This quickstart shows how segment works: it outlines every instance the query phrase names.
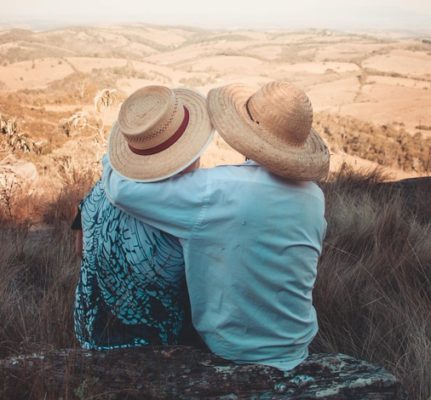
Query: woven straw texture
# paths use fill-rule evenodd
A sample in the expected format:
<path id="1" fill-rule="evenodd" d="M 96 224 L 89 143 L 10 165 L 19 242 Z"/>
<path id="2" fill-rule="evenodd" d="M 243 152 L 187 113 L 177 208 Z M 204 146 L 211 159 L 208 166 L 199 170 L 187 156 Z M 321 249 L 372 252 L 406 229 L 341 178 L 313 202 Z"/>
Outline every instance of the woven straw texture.
<path id="1" fill-rule="evenodd" d="M 108 147 L 110 163 L 115 170 L 126 178 L 138 181 L 149 182 L 162 180 L 174 175 L 186 168 L 198 158 L 213 138 L 213 131 L 207 110 L 206 99 L 196 92 L 186 89 L 176 89 L 172 90 L 166 89 L 153 95 L 147 91 L 137 91 L 128 98 L 120 111 L 118 120 L 114 125 L 110 134 Z M 189 122 L 183 135 L 173 144 L 165 150 L 155 154 L 145 156 L 136 154 L 130 150 L 129 144 L 138 149 L 146 149 L 161 144 L 174 133 L 184 116 L 183 105 L 188 109 L 190 116 Z M 168 101 L 168 96 L 174 96 L 173 102 Z M 177 112 L 171 107 L 178 107 Z"/>
<path id="2" fill-rule="evenodd" d="M 312 117 L 313 113 L 310 101 L 303 91 L 288 82 L 271 82 L 256 92 L 255 89 L 241 84 L 234 84 L 211 90 L 208 95 L 208 105 L 210 117 L 213 124 L 222 137 L 236 150 L 265 167 L 273 173 L 285 178 L 297 180 L 318 180 L 323 178 L 328 174 L 330 156 L 324 141 L 312 127 Z"/>

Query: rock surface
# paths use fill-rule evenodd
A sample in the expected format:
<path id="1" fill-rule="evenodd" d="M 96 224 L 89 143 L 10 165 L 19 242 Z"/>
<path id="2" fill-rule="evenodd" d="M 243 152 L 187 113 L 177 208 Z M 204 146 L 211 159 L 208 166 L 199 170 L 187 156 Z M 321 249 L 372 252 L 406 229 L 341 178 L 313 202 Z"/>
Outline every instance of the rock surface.
<path id="1" fill-rule="evenodd" d="M 314 354 L 293 370 L 285 373 L 271 367 L 252 365 L 237 365 L 195 348 L 184 346 L 171 346 L 97 352 L 69 349 L 17 357 L 0 360 L 0 397 L 6 399 L 112 399 L 302 399 L 362 399 L 388 399 L 394 400 L 406 398 L 400 385 L 394 376 L 382 368 L 342 354 Z"/>
<path id="2" fill-rule="evenodd" d="M 36 167 L 33 163 L 22 160 L 16 158 L 12 155 L 9 156 L 0 161 L 0 185 L 5 185 L 10 184 L 13 180 L 17 184 L 24 182 L 36 183 L 39 177 L 38 172 Z"/>

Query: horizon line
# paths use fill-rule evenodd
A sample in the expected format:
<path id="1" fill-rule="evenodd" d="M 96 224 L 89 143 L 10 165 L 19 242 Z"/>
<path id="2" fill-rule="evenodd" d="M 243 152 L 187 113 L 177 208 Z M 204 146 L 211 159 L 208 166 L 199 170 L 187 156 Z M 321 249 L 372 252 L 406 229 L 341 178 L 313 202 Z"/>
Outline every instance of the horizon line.
<path id="1" fill-rule="evenodd" d="M 36 32 L 46 30 L 58 29 L 72 27 L 84 27 L 118 25 L 124 26 L 131 25 L 138 25 L 160 27 L 183 28 L 197 29 L 206 31 L 217 30 L 227 31 L 244 30 L 258 31 L 269 30 L 291 31 L 304 30 L 308 31 L 313 30 L 343 32 L 374 32 L 389 33 L 393 32 L 400 33 L 411 33 L 431 35 L 431 27 L 419 26 L 414 27 L 406 26 L 377 26 L 358 24 L 354 27 L 349 23 L 349 27 L 336 24 L 332 27 L 327 24 L 294 23 L 283 25 L 276 23 L 256 23 L 234 24 L 225 24 L 215 23 L 210 26 L 190 23 L 180 22 L 176 23 L 170 22 L 147 21 L 138 19 L 134 20 L 130 19 L 105 19 L 89 18 L 84 21 L 77 21 L 69 16 L 55 21 L 48 18 L 29 18 L 16 16 L 15 18 L 9 18 L 0 17 L 0 30 L 7 29 L 29 29 Z M 30 27 L 23 28 L 22 25 Z"/>

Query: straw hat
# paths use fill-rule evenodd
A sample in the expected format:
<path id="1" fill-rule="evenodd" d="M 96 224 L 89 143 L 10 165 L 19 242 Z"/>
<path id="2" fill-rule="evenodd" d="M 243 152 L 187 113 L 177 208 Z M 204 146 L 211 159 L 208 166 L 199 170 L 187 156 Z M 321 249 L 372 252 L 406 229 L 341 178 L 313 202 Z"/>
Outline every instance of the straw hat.
<path id="1" fill-rule="evenodd" d="M 196 92 L 186 89 L 171 89 L 161 86 L 148 86 L 138 90 L 125 100 L 121 107 L 118 118 L 111 131 L 108 147 L 110 163 L 117 172 L 126 177 L 138 181 L 152 182 L 165 179 L 178 173 L 190 165 L 199 157 L 211 140 L 213 132 L 206 106 L 206 99 Z"/>
<path id="2" fill-rule="evenodd" d="M 212 123 L 220 134 L 231 146 L 244 155 L 260 164 L 279 176 L 296 180 L 316 180 L 326 176 L 329 168 L 329 152 L 323 140 L 312 127 L 313 113 L 311 103 L 304 92 L 288 82 L 270 82 L 257 91 L 252 88 L 242 84 L 233 84 L 211 90 L 208 95 L 208 107 Z"/>

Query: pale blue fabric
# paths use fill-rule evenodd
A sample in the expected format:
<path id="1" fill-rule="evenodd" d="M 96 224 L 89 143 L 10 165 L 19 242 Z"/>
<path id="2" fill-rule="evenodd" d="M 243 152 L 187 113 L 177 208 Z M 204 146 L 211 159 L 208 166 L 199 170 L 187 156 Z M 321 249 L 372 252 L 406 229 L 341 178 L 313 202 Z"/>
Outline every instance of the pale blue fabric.
<path id="1" fill-rule="evenodd" d="M 257 363 L 273 366 L 282 370 L 292 369 L 308 356 L 308 347 L 318 330 L 316 315 L 312 302 L 312 291 L 316 276 L 318 259 L 321 253 L 326 227 L 324 216 L 324 197 L 320 188 L 313 182 L 287 182 L 277 177 L 252 161 L 236 166 L 222 166 L 211 169 L 204 169 L 156 183 L 137 183 L 123 177 L 114 171 L 105 155 L 104 161 L 103 182 L 107 196 L 113 204 L 146 223 L 179 238 L 183 247 L 186 275 L 191 304 L 193 324 L 212 352 L 222 357 L 240 363 Z"/>

